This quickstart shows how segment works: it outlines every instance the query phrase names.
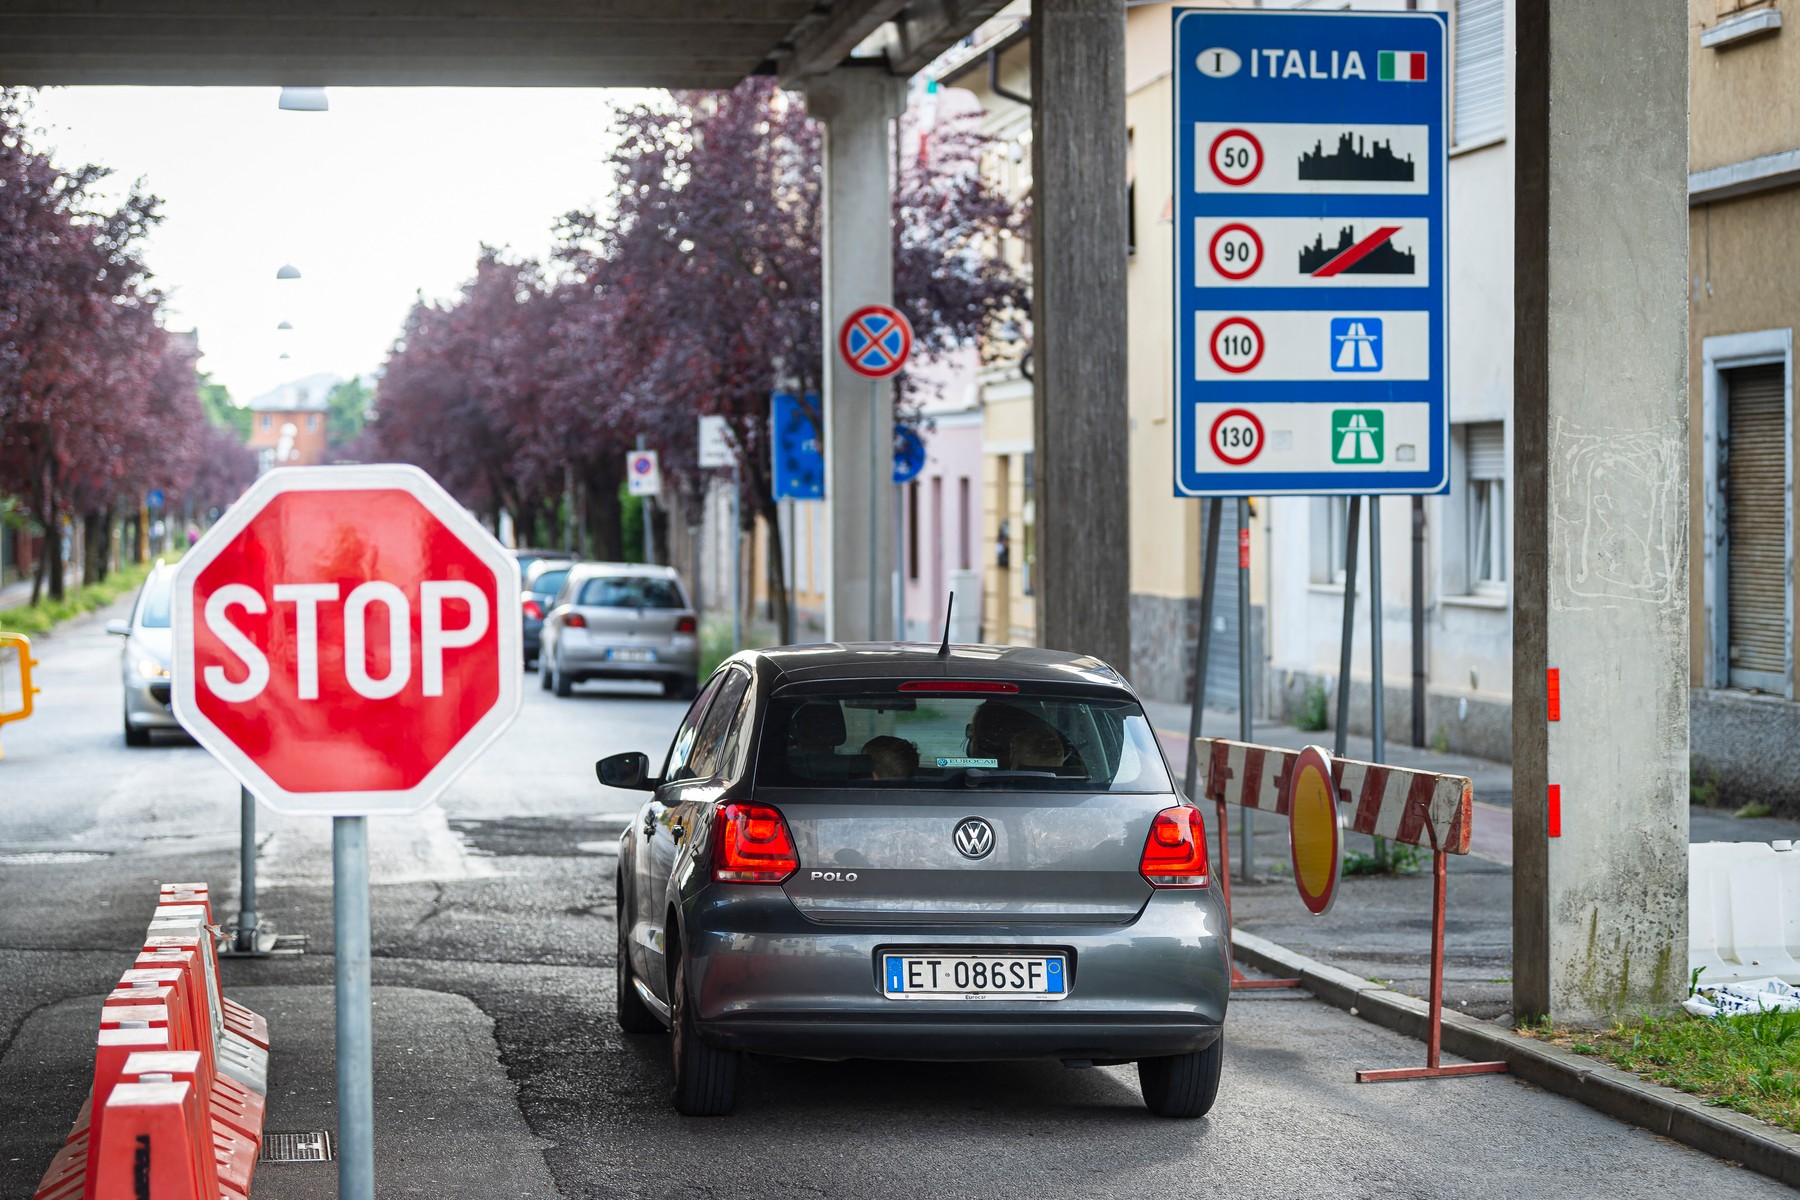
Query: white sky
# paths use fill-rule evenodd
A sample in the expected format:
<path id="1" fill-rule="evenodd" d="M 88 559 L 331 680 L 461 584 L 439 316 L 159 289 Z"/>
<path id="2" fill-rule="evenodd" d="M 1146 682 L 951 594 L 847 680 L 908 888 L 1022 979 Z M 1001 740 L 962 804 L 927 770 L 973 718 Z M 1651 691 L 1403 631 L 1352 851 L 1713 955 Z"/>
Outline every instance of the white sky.
<path id="1" fill-rule="evenodd" d="M 381 364 L 417 294 L 446 298 L 469 276 L 482 242 L 541 257 L 551 250 L 555 220 L 570 209 L 591 207 L 611 186 L 605 159 L 613 101 L 629 103 L 644 94 L 572 89 L 331 89 L 329 113 L 281 112 L 276 88 L 79 88 L 48 89 L 37 95 L 33 121 L 46 132 L 34 140 L 66 167 L 91 161 L 114 169 L 113 194 L 122 195 L 137 178 L 164 201 L 164 222 L 149 238 L 147 260 L 170 299 L 167 325 L 198 330 L 206 369 L 242 403 L 285 382 L 315 373 L 366 374 Z M 301 280 L 276 282 L 276 270 L 286 262 L 301 269 Z M 276 331 L 282 320 L 293 322 L 293 333 Z"/>

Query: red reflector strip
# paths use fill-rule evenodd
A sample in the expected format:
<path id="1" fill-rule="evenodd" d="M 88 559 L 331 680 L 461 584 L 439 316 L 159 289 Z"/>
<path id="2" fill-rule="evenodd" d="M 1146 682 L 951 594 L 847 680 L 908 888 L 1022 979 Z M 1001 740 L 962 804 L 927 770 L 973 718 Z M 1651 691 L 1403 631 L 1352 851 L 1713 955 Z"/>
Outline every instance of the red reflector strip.
<path id="1" fill-rule="evenodd" d="M 1560 722 L 1560 671 L 1556 668 L 1547 668 L 1547 698 L 1548 720 L 1552 722 Z"/>
<path id="2" fill-rule="evenodd" d="M 1246 527 L 1238 530 L 1238 565 L 1240 569 L 1250 569 L 1250 530 Z"/>
<path id="3" fill-rule="evenodd" d="M 1561 834 L 1561 784 L 1549 784 L 1548 789 L 1547 828 L 1549 838 L 1559 838 Z"/>
<path id="4" fill-rule="evenodd" d="M 919 692 L 942 693 L 956 692 L 1019 693 L 1018 685 L 1006 682 L 973 680 L 943 680 L 939 681 L 911 681 L 900 683 L 898 690 L 902 692 Z"/>

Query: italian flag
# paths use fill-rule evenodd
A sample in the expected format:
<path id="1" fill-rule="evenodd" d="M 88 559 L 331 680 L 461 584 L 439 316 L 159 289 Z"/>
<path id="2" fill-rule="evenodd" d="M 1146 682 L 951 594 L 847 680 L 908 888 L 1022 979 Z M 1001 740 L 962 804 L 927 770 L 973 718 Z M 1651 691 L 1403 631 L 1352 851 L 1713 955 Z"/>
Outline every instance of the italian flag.
<path id="1" fill-rule="evenodd" d="M 1424 52 L 1384 51 L 1378 53 L 1378 80 L 1383 81 L 1425 81 L 1427 77 L 1426 70 L 1426 56 Z"/>

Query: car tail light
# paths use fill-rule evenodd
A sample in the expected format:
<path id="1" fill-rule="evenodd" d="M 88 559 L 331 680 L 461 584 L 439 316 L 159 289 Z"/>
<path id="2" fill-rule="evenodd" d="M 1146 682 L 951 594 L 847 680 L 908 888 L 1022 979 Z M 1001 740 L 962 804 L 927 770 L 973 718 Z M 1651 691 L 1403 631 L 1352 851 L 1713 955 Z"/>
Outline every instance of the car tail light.
<path id="1" fill-rule="evenodd" d="M 528 599 L 523 601 L 522 607 L 524 615 L 528 618 L 536 620 L 541 620 L 543 616 L 542 610 L 536 599 Z"/>
<path id="2" fill-rule="evenodd" d="M 1017 685 L 1009 682 L 974 680 L 938 680 L 934 681 L 912 681 L 900 683 L 898 690 L 902 692 L 959 693 L 975 692 L 1016 694 L 1020 691 Z"/>
<path id="3" fill-rule="evenodd" d="M 780 884 L 800 866 L 793 841 L 784 819 L 778 810 L 764 805 L 729 803 L 719 809 L 713 875 L 715 882 Z"/>
<path id="4" fill-rule="evenodd" d="M 564 620 L 565 627 L 576 628 L 586 628 L 586 622 L 584 617 L 579 613 L 569 613 Z"/>
<path id="5" fill-rule="evenodd" d="M 1203 887 L 1208 884 L 1208 862 L 1204 824 L 1197 810 L 1187 806 L 1174 806 L 1160 811 L 1155 816 L 1140 859 L 1140 872 L 1151 885 L 1158 888 Z"/>
<path id="6" fill-rule="evenodd" d="M 697 621 L 694 615 L 686 615 L 679 618 L 675 625 L 675 632 L 681 634 L 694 634 L 697 629 Z"/>

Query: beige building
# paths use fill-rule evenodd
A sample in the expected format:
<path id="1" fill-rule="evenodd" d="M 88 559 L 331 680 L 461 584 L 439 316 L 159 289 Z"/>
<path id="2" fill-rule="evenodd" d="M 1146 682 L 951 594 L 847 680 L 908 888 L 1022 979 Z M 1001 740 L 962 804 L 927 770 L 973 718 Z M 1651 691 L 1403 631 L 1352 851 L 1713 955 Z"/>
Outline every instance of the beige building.
<path id="1" fill-rule="evenodd" d="M 1793 343 L 1800 313 L 1800 29 L 1783 26 L 1798 19 L 1792 0 L 1745 4 L 1730 0 L 1690 0 L 1690 338 L 1692 750 L 1694 786 L 1705 797 L 1800 800 L 1800 706 L 1796 705 L 1794 634 L 1796 610 Z"/>

